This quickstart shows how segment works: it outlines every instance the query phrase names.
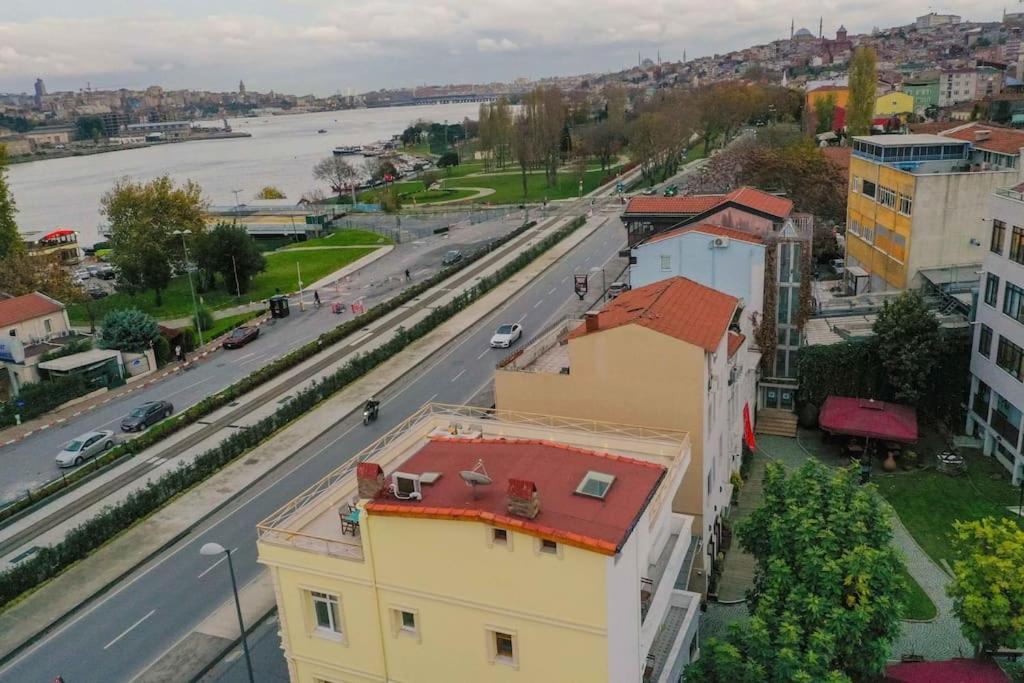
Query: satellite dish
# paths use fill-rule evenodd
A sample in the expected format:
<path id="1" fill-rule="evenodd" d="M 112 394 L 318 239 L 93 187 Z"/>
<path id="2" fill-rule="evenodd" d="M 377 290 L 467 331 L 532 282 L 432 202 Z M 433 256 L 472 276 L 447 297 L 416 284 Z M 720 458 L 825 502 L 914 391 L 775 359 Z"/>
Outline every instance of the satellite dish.
<path id="1" fill-rule="evenodd" d="M 492 479 L 487 473 L 483 462 L 481 458 L 477 463 L 472 470 L 468 470 L 460 471 L 459 474 L 465 483 L 472 489 L 474 501 L 477 497 L 476 489 L 479 486 L 492 484 Z"/>

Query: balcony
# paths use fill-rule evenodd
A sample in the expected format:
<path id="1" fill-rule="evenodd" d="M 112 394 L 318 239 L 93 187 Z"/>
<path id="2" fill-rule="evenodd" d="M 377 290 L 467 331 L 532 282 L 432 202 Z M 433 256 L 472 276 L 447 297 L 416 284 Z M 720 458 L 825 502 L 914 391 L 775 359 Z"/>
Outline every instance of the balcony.
<path id="1" fill-rule="evenodd" d="M 1006 416 L 994 409 L 991 414 L 990 424 L 993 429 L 1009 443 L 1012 447 L 1016 448 L 1019 438 L 1019 425 L 1014 423 Z"/>
<path id="2" fill-rule="evenodd" d="M 683 668 L 694 659 L 697 653 L 698 642 L 700 594 L 679 590 L 672 590 L 665 618 L 659 628 L 657 635 L 646 657 L 643 678 L 644 683 L 673 683 L 679 680 Z"/>
<path id="3" fill-rule="evenodd" d="M 692 544 L 692 517 L 672 512 L 668 520 L 669 528 L 667 538 L 654 560 L 648 566 L 646 575 L 641 578 L 641 651 L 649 651 L 655 640 L 668 611 L 676 581 L 683 569 Z"/>

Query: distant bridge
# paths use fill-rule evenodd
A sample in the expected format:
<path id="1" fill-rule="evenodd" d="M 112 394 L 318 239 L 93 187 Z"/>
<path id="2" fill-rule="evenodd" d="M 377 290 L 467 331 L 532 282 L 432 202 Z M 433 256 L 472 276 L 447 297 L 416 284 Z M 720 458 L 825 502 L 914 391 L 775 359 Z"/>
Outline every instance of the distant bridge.
<path id="1" fill-rule="evenodd" d="M 414 97 L 406 100 L 394 101 L 385 102 L 375 106 L 410 106 L 440 104 L 473 103 L 492 102 L 497 100 L 503 95 L 485 94 L 467 94 L 465 95 L 445 95 L 422 97 Z"/>

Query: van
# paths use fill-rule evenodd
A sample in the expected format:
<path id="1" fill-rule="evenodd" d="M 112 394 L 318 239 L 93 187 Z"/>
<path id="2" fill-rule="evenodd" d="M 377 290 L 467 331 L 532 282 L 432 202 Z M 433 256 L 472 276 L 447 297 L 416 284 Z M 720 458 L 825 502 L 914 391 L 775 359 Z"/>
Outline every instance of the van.
<path id="1" fill-rule="evenodd" d="M 624 292 L 630 290 L 630 285 L 620 281 L 612 283 L 609 287 L 608 292 L 608 299 L 610 300 L 615 298 Z"/>

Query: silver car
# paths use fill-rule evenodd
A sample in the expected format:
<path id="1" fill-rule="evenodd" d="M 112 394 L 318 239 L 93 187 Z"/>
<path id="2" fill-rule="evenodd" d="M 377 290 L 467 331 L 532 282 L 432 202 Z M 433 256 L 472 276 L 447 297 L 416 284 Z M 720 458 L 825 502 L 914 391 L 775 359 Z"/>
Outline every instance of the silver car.
<path id="1" fill-rule="evenodd" d="M 84 434 L 72 440 L 66 444 L 56 457 L 56 462 L 59 467 L 80 466 L 84 461 L 112 448 L 117 443 L 114 434 L 111 430 L 101 430 Z"/>

